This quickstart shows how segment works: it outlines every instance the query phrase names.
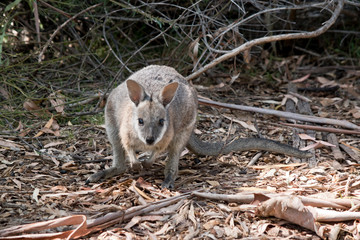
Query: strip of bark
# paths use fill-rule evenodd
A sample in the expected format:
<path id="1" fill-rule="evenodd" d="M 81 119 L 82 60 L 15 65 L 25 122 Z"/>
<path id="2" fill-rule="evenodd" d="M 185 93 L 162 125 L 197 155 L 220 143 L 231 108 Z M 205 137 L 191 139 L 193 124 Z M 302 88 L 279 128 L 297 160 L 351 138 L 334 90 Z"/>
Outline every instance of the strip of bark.
<path id="1" fill-rule="evenodd" d="M 340 146 L 340 148 L 344 150 L 351 158 L 359 163 L 360 163 L 360 159 L 359 154 L 358 154 L 354 151 L 348 146 L 347 146 L 343 143 L 342 143 L 338 146 Z"/>
<path id="2" fill-rule="evenodd" d="M 328 142 L 334 145 L 335 145 L 335 147 L 331 147 L 333 155 L 334 155 L 335 159 L 343 159 L 341 160 L 345 159 L 345 158 L 341 151 L 339 147 L 339 143 L 337 138 L 335 134 L 333 133 L 331 133 L 327 135 L 327 138 Z"/>

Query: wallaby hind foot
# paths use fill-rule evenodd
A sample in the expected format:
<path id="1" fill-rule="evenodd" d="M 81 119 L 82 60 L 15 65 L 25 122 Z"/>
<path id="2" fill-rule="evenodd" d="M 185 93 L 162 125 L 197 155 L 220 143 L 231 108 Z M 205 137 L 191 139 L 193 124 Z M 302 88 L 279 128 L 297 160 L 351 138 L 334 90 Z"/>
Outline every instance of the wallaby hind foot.
<path id="1" fill-rule="evenodd" d="M 174 184 L 175 180 L 170 176 L 169 176 L 165 177 L 165 178 L 161 185 L 161 188 L 165 188 L 171 190 L 175 189 L 175 185 Z"/>
<path id="2" fill-rule="evenodd" d="M 100 180 L 110 178 L 125 173 L 126 169 L 124 169 L 120 167 L 110 167 L 110 168 L 100 171 L 92 175 L 86 180 L 86 184 L 91 183 L 97 182 Z"/>

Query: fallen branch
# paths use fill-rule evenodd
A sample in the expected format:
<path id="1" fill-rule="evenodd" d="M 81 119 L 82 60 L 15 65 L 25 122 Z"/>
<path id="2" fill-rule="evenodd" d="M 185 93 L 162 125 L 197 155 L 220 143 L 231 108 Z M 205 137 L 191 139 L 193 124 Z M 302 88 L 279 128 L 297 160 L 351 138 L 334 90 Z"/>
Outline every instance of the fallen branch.
<path id="1" fill-rule="evenodd" d="M 298 128 L 302 129 L 319 131 L 324 132 L 338 133 L 345 134 L 351 134 L 360 135 L 360 131 L 349 130 L 343 129 L 339 129 L 327 127 L 316 126 L 299 124 L 295 124 L 285 123 L 282 122 L 279 124 L 283 125 Z"/>
<path id="2" fill-rule="evenodd" d="M 199 97 L 199 103 L 205 105 L 217 107 L 223 107 L 223 108 L 239 110 L 259 113 L 272 115 L 285 118 L 287 119 L 291 119 L 309 122 L 311 122 L 323 124 L 336 125 L 341 126 L 346 128 L 360 130 L 360 126 L 356 125 L 345 120 L 341 120 L 326 118 L 319 117 L 315 116 L 311 116 L 293 113 L 280 111 L 269 109 L 265 109 L 240 105 L 224 103 L 222 103 L 210 100 L 200 99 Z"/>
<path id="3" fill-rule="evenodd" d="M 76 215 L 40 222 L 16 226 L 0 230 L 0 240 L 35 239 L 69 239 L 83 237 L 93 232 L 99 231 L 103 229 L 132 218 L 132 217 L 149 213 L 151 212 L 179 202 L 180 200 L 191 197 L 190 193 L 186 193 L 177 196 L 165 199 L 145 205 L 133 207 L 124 211 L 110 213 L 102 217 L 86 221 L 86 216 L 82 215 Z M 63 232 L 47 233 L 25 234 L 24 233 L 37 231 L 50 229 L 62 226 L 74 226 L 79 225 L 72 230 Z"/>
<path id="4" fill-rule="evenodd" d="M 184 205 L 179 202 L 192 197 L 204 198 L 219 201 L 243 203 L 247 204 L 252 203 L 256 209 L 256 214 L 260 216 L 273 216 L 287 220 L 314 231 L 320 236 L 323 236 L 317 221 L 327 222 L 342 221 L 348 221 L 360 218 L 360 213 L 356 212 L 340 212 L 315 208 L 320 207 L 344 209 L 348 209 L 353 205 L 359 204 L 360 200 L 350 199 L 321 199 L 281 194 L 263 194 L 245 193 L 233 195 L 218 194 L 201 192 L 195 191 L 191 193 L 187 193 L 139 206 L 133 207 L 123 211 L 110 213 L 102 217 L 95 219 L 86 220 L 86 216 L 82 215 L 77 215 L 60 218 L 47 221 L 16 226 L 0 230 L 0 239 L 4 240 L 25 239 L 70 239 L 83 237 L 89 234 L 123 222 L 137 216 L 148 214 L 156 210 L 165 208 L 174 204 L 178 207 Z M 27 234 L 23 234 L 35 231 L 41 231 L 63 226 L 74 226 L 74 229 L 62 232 Z M 334 229 L 334 226 L 326 225 L 326 228 Z M 257 202 L 259 204 L 256 208 Z"/>
<path id="5" fill-rule="evenodd" d="M 88 228 L 92 228 L 91 231 L 97 231 L 113 225 L 115 224 L 131 218 L 135 216 L 145 214 L 176 203 L 182 199 L 188 198 L 190 195 L 190 193 L 186 193 L 178 196 L 173 197 L 162 200 L 144 205 L 133 207 L 123 212 L 118 212 L 110 213 L 102 217 L 92 220 L 88 220 Z"/>
<path id="6" fill-rule="evenodd" d="M 297 33 L 283 34 L 272 36 L 268 36 L 256 39 L 249 41 L 234 49 L 230 52 L 223 55 L 215 59 L 211 62 L 190 75 L 186 77 L 188 81 L 198 77 L 203 73 L 220 63 L 230 58 L 234 57 L 240 53 L 250 49 L 254 46 L 267 43 L 272 42 L 283 40 L 299 39 L 310 38 L 316 37 L 327 31 L 335 22 L 343 8 L 344 0 L 338 0 L 338 4 L 332 14 L 332 17 L 321 27 L 314 31 Z M 329 11 L 331 10 L 325 9 Z"/>
<path id="7" fill-rule="evenodd" d="M 204 192 L 199 192 L 195 191 L 191 194 L 196 197 L 214 200 L 217 201 L 222 201 L 231 202 L 235 203 L 248 204 L 252 203 L 255 199 L 255 195 L 262 195 L 267 198 L 284 197 L 288 197 L 292 195 L 284 194 L 264 194 L 244 193 L 234 194 L 236 195 L 230 194 L 231 195 L 224 194 L 220 194 Z M 360 204 L 360 200 L 354 199 L 324 199 L 309 197 L 297 196 L 305 206 L 320 207 L 332 208 L 341 209 L 348 209 L 352 206 L 356 204 Z"/>
<path id="8" fill-rule="evenodd" d="M 247 204 L 251 203 L 254 199 L 254 197 L 253 193 L 251 193 L 245 194 L 247 193 L 233 195 L 219 194 L 212 193 L 200 192 L 195 191 L 191 193 L 193 194 L 192 195 L 196 197 L 214 200 L 216 201 L 220 201 L 233 202 Z"/>

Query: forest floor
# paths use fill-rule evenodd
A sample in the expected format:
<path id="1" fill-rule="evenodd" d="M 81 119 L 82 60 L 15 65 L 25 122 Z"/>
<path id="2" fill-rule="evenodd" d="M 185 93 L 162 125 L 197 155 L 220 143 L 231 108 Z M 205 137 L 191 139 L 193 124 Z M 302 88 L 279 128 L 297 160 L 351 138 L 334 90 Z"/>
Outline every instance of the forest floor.
<path id="1" fill-rule="evenodd" d="M 110 219 L 105 220 L 88 234 L 82 237 L 86 239 L 275 239 L 283 238 L 294 239 L 319 239 L 330 232 L 358 239 L 360 227 L 356 219 L 336 219 L 330 223 L 316 223 L 303 214 L 308 212 L 307 207 L 322 208 L 319 204 L 305 203 L 301 205 L 297 200 L 306 197 L 330 202 L 334 199 L 349 200 L 353 204 L 335 202 L 339 205 L 324 208 L 333 212 L 344 212 L 355 206 L 351 211 L 358 211 L 360 199 L 360 141 L 359 132 L 351 134 L 337 133 L 332 135 L 332 144 L 339 144 L 340 148 L 329 147 L 329 133 L 317 130 L 302 132 L 324 142 L 311 150 L 315 156 L 312 160 L 292 158 L 281 154 L 264 152 L 252 167 L 247 165 L 258 152 L 250 151 L 212 157 L 198 157 L 187 151 L 183 152 L 179 166 L 179 173 L 174 190 L 161 189 L 165 156 L 161 156 L 152 168 L 138 172 L 130 171 L 120 176 L 94 184 L 85 185 L 86 179 L 92 174 L 111 165 L 112 153 L 103 125 L 87 124 L 76 125 L 69 122 L 51 130 L 54 123 L 50 118 L 49 122 L 35 125 L 30 129 L 19 128 L 14 132 L 0 134 L 0 233 L 9 227 L 51 220 L 55 221 L 67 216 L 78 216 L 82 219 L 64 223 L 67 227 L 59 226 L 45 232 L 49 234 L 69 230 L 86 218 L 88 225 L 108 214 L 116 220 L 106 226 Z M 285 111 L 284 101 L 297 101 L 304 98 L 315 116 L 345 120 L 360 125 L 359 88 L 360 68 L 330 66 L 314 69 L 309 66 L 303 66 L 293 74 L 299 95 L 290 95 L 287 90 L 288 81 L 281 77 L 275 82 L 268 83 L 260 76 L 240 75 L 231 86 L 231 76 L 213 76 L 226 83 L 206 88 L 198 86 L 199 95 L 216 101 Z M 293 127 L 285 126 L 286 119 L 270 115 L 214 108 L 200 105 L 196 133 L 207 141 L 230 140 L 236 137 L 264 137 L 292 145 L 301 130 L 295 132 Z M 280 196 L 292 197 L 273 209 L 286 215 L 287 208 L 295 211 L 286 218 L 275 214 L 262 215 L 259 207 L 267 198 L 274 199 Z M 312 221 L 313 229 L 300 226 L 299 221 Z M 301 140 L 306 147 L 316 142 L 310 140 Z M 291 58 L 283 61 L 297 62 Z M 219 195 L 217 200 L 210 193 Z M 240 200 L 228 199 L 238 196 Z M 296 121 L 299 125 L 305 122 Z M 339 127 L 326 125 L 333 128 Z"/>

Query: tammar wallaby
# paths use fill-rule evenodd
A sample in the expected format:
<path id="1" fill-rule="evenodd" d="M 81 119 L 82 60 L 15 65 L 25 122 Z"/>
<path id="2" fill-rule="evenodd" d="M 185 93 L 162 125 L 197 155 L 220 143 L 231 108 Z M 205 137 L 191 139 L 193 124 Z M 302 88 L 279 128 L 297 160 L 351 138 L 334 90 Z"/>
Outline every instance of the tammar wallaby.
<path id="1" fill-rule="evenodd" d="M 186 146 L 192 152 L 199 155 L 213 155 L 226 154 L 233 151 L 256 150 L 272 151 L 302 158 L 309 158 L 312 154 L 272 140 L 257 138 L 236 139 L 229 144 L 223 142 L 207 143 L 197 138 L 193 132 L 196 124 L 198 103 L 196 90 L 174 69 L 166 66 L 151 65 L 140 70 L 132 75 L 110 93 L 105 110 L 105 124 L 108 137 L 113 148 L 113 163 L 111 168 L 95 173 L 86 182 L 95 182 L 103 178 L 109 178 L 124 173 L 128 168 L 141 167 L 136 155 L 136 151 L 149 152 L 151 156 L 146 160 L 141 162 L 142 167 L 149 168 L 160 152 L 167 151 L 168 155 L 164 172 L 165 178 L 161 187 L 173 188 L 175 179 L 177 175 L 180 154 Z"/>

